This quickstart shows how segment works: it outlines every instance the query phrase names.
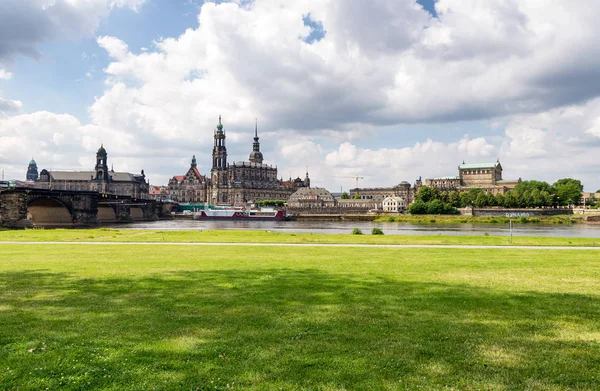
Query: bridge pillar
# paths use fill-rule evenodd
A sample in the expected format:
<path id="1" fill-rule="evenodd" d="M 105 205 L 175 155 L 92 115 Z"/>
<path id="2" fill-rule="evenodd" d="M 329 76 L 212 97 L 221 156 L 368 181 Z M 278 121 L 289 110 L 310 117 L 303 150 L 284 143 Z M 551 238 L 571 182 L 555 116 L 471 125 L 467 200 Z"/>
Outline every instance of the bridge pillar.
<path id="1" fill-rule="evenodd" d="M 5 192 L 0 194 L 0 226 L 7 228 L 23 228 L 32 227 L 33 225 L 31 221 L 27 219 L 27 200 L 28 202 L 27 194 L 19 192 Z"/>
<path id="2" fill-rule="evenodd" d="M 133 220 L 131 216 L 131 208 L 129 204 L 116 204 L 115 207 L 115 212 L 117 220 L 117 221 L 122 222 L 132 222 Z"/>
<path id="3" fill-rule="evenodd" d="M 159 215 L 161 214 L 160 207 L 155 201 L 147 201 L 145 206 L 143 207 L 144 215 L 147 220 L 159 220 Z"/>
<path id="4" fill-rule="evenodd" d="M 93 225 L 98 224 L 97 216 L 98 214 L 98 194 L 92 193 L 88 193 L 82 194 L 69 195 L 70 202 L 72 206 L 72 213 L 73 223 L 79 225 Z"/>

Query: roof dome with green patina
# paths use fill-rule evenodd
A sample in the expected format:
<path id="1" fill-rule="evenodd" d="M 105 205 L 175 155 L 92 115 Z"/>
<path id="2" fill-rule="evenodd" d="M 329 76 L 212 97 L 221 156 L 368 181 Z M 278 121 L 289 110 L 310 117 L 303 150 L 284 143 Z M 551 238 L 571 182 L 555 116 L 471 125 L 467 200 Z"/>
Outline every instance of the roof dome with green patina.
<path id="1" fill-rule="evenodd" d="M 221 120 L 221 116 L 219 116 L 219 122 L 217 126 L 217 130 L 221 131 L 223 130 L 223 126 Z"/>
<path id="2" fill-rule="evenodd" d="M 32 158 L 30 162 L 29 161 L 29 165 L 37 165 L 36 161 Z"/>
<path id="3" fill-rule="evenodd" d="M 107 153 L 104 147 L 103 148 L 103 144 L 100 145 L 102 146 L 98 149 L 97 154 L 98 155 L 106 155 Z"/>

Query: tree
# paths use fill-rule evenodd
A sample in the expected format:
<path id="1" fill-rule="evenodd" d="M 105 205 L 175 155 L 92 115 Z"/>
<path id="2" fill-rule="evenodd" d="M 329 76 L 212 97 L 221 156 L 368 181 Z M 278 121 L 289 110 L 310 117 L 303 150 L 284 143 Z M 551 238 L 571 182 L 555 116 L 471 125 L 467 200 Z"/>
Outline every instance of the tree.
<path id="1" fill-rule="evenodd" d="M 460 203 L 460 196 L 458 192 L 456 191 L 451 191 L 449 194 L 449 202 L 453 207 L 457 208 L 461 206 Z"/>
<path id="2" fill-rule="evenodd" d="M 541 195 L 541 191 L 536 188 L 531 191 L 531 198 L 532 206 L 539 208 L 540 207 L 544 206 L 544 200 Z"/>
<path id="3" fill-rule="evenodd" d="M 486 193 L 486 205 L 489 206 L 497 206 L 496 199 L 492 193 L 491 192 L 487 192 L 489 193 Z"/>
<path id="4" fill-rule="evenodd" d="M 495 196 L 495 204 L 498 206 L 503 207 L 505 202 L 505 198 L 503 194 L 499 193 Z"/>
<path id="5" fill-rule="evenodd" d="M 513 190 L 514 190 L 518 193 L 522 194 L 526 191 L 532 191 L 536 189 L 540 191 L 546 191 L 551 192 L 551 185 L 546 182 L 533 180 L 528 181 L 523 181 L 516 186 Z"/>
<path id="6" fill-rule="evenodd" d="M 420 200 L 424 202 L 429 202 L 438 199 L 440 199 L 440 194 L 438 189 L 437 188 L 433 188 L 426 186 L 422 186 L 419 190 L 415 198 L 416 200 Z"/>
<path id="7" fill-rule="evenodd" d="M 348 193 L 347 192 L 343 192 L 341 195 L 341 199 L 350 199 L 350 197 Z"/>
<path id="8" fill-rule="evenodd" d="M 580 181 L 575 179 L 569 178 L 565 178 L 559 180 L 552 185 L 553 190 L 556 197 L 559 205 L 579 204 L 582 198 L 583 186 Z"/>
<path id="9" fill-rule="evenodd" d="M 487 206 L 487 199 L 486 195 L 482 192 L 478 194 L 475 200 L 474 205 L 479 208 L 483 208 L 483 207 Z"/>
<path id="10" fill-rule="evenodd" d="M 362 199 L 361 198 L 360 194 L 356 193 L 352 198 L 356 200 Z"/>
<path id="11" fill-rule="evenodd" d="M 504 200 L 504 207 L 509 208 L 514 208 L 519 206 L 519 199 L 516 192 L 512 191 L 510 191 L 505 195 Z"/>
<path id="12" fill-rule="evenodd" d="M 408 212 L 411 214 L 427 214 L 428 207 L 426 203 L 421 200 L 417 200 L 411 204 L 408 208 Z"/>
<path id="13" fill-rule="evenodd" d="M 541 191 L 540 194 L 543 200 L 543 206 L 552 206 L 554 201 L 553 198 L 554 198 L 550 192 L 546 191 Z"/>

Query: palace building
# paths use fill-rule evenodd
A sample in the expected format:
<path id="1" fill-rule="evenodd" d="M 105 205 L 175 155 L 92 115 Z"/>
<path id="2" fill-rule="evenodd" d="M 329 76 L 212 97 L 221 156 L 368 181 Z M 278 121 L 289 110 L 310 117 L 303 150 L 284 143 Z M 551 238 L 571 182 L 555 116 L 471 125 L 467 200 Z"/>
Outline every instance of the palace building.
<path id="1" fill-rule="evenodd" d="M 263 163 L 264 158 L 260 148 L 257 125 L 255 124 L 254 140 L 251 152 L 247 161 L 228 163 L 227 158 L 226 136 L 221 117 L 219 117 L 219 122 L 214 132 L 214 142 L 212 154 L 212 166 L 209 178 L 201 175 L 196 168 L 196 160 L 194 155 L 189 171 L 183 176 L 174 176 L 169 182 L 169 194 L 173 200 L 182 203 L 207 203 L 215 205 L 227 205 L 244 206 L 248 203 L 264 200 L 285 200 L 297 189 L 303 187 L 310 187 L 310 180 L 307 172 L 304 180 L 299 179 L 287 181 L 279 180 L 277 167 Z"/>
<path id="2" fill-rule="evenodd" d="M 136 198 L 148 198 L 149 186 L 143 170 L 141 170 L 141 174 L 135 174 L 124 172 L 116 172 L 111 168 L 109 171 L 107 160 L 108 155 L 106 149 L 102 145 L 97 152 L 96 157 L 96 165 L 94 171 L 66 171 L 48 170 L 44 169 L 40 172 L 39 177 L 34 184 L 36 188 L 79 191 L 95 191 L 106 194 L 126 195 Z M 27 179 L 33 178 L 32 161 L 29 166 Z"/>
<path id="3" fill-rule="evenodd" d="M 458 167 L 459 175 L 426 179 L 426 186 L 436 188 L 442 191 L 467 191 L 472 188 L 479 188 L 487 192 L 494 194 L 504 194 L 519 184 L 522 179 L 514 180 L 504 180 L 502 176 L 503 169 L 498 159 L 495 163 L 471 163 L 469 164 L 464 162 Z"/>

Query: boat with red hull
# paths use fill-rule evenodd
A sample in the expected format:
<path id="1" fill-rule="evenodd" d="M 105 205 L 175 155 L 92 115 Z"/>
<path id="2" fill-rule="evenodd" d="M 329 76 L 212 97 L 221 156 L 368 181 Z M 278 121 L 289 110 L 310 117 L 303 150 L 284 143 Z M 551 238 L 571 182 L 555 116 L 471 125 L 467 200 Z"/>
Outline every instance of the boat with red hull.
<path id="1" fill-rule="evenodd" d="M 193 213 L 193 218 L 196 220 L 233 220 L 282 221 L 290 220 L 290 217 L 286 215 L 286 211 L 279 209 L 266 209 L 254 210 L 232 209 L 201 209 Z"/>

